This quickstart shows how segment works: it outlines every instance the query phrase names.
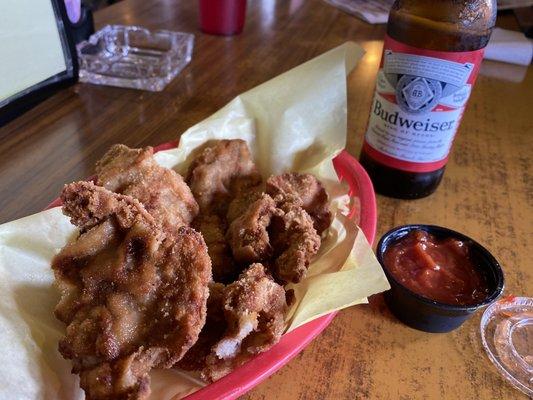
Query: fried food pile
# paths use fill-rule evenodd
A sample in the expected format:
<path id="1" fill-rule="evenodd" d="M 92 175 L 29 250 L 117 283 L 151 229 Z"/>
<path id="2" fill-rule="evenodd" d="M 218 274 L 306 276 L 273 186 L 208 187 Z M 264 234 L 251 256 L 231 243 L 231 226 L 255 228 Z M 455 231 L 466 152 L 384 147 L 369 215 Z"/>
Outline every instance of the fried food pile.
<path id="1" fill-rule="evenodd" d="M 200 206 L 199 216 L 193 221 L 193 226 L 203 234 L 213 263 L 213 279 L 218 282 L 232 282 L 245 267 L 256 262 L 263 263 L 279 284 L 299 282 L 303 277 L 313 256 L 317 253 L 321 243 L 320 235 L 331 225 L 332 215 L 329 209 L 328 196 L 322 184 L 312 174 L 288 173 L 271 177 L 264 183 L 253 161 L 246 142 L 239 140 L 222 140 L 204 149 L 191 163 L 186 180 Z"/>
<path id="2" fill-rule="evenodd" d="M 288 173 L 271 177 L 264 183 L 244 140 L 221 140 L 204 148 L 191 162 L 185 181 L 179 174 L 156 164 L 152 148 L 131 149 L 123 145 L 114 145 L 96 165 L 96 183 L 76 182 L 65 186 L 62 193 L 63 211 L 79 229 L 79 236 L 60 251 L 51 264 L 62 297 L 55 310 L 56 317 L 66 325 L 66 334 L 59 342 L 59 352 L 72 362 L 72 372 L 78 374 L 87 399 L 146 399 L 150 393 L 149 371 L 153 368 L 178 368 L 199 372 L 206 381 L 216 381 L 257 354 L 267 350 L 279 341 L 284 329 L 289 297 L 282 285 L 301 280 L 321 244 L 321 235 L 333 220 L 328 205 L 328 196 L 321 183 L 311 174 Z"/>
<path id="3" fill-rule="evenodd" d="M 73 361 L 73 373 L 80 373 L 80 383 L 89 399 L 142 399 L 148 397 L 150 379 L 148 374 L 151 368 L 171 368 L 194 345 L 206 320 L 206 304 L 209 293 L 208 285 L 211 280 L 211 264 L 203 237 L 190 227 L 182 226 L 170 232 L 164 230 L 139 201 L 131 197 L 114 193 L 88 182 L 78 182 L 66 186 L 62 192 L 63 210 L 80 229 L 80 235 L 75 241 L 64 247 L 54 259 L 52 265 L 61 294 L 61 299 L 55 310 L 56 317 L 67 325 L 66 336 L 59 342 L 59 350 L 64 357 Z"/>

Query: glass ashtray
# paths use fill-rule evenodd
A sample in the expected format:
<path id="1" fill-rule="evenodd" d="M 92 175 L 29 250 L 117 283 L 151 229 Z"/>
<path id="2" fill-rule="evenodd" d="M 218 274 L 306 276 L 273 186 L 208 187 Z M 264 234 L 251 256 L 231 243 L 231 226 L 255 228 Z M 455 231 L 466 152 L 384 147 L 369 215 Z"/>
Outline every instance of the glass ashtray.
<path id="1" fill-rule="evenodd" d="M 499 371 L 513 386 L 529 396 L 533 396 L 533 298 L 509 296 L 494 303 L 486 309 L 481 320 L 481 336 L 483 345 L 490 359 Z"/>
<path id="2" fill-rule="evenodd" d="M 191 60 L 194 40 L 194 35 L 186 33 L 163 30 L 152 31 L 138 26 L 109 25 L 94 34 L 86 41 L 77 44 L 77 52 L 79 60 L 79 78 L 81 82 L 138 89 L 152 91 L 161 91 L 172 79 L 178 75 Z"/>

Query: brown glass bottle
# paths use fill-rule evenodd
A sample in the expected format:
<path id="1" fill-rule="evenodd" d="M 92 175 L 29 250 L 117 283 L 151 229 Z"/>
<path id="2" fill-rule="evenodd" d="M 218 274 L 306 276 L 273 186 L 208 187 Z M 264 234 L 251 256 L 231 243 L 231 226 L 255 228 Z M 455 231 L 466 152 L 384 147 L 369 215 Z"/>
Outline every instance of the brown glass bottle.
<path id="1" fill-rule="evenodd" d="M 434 192 L 442 179 L 450 147 L 476 76 L 482 57 L 483 48 L 487 45 L 496 18 L 496 0 L 396 0 L 390 12 L 382 62 L 368 128 L 360 158 L 361 163 L 370 175 L 377 192 L 391 197 L 412 199 L 424 197 Z M 459 78 L 445 72 L 443 78 L 437 75 L 451 61 L 454 68 L 462 63 L 470 65 L 472 69 L 462 87 Z M 431 67 L 427 67 L 419 60 L 430 60 Z"/>

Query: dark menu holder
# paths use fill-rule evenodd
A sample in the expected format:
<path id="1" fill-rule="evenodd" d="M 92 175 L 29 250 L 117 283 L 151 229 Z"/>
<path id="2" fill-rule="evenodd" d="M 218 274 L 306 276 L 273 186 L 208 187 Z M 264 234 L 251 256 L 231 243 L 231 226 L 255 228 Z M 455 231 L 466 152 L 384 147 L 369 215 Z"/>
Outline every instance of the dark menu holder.
<path id="1" fill-rule="evenodd" d="M 74 43 L 77 44 L 87 39 L 95 32 L 94 27 L 93 15 L 91 10 L 82 4 L 81 9 L 81 13 L 79 21 L 75 22 L 75 23 L 68 21 L 68 29 L 72 36 Z"/>
<path id="2" fill-rule="evenodd" d="M 66 68 L 65 70 L 31 86 L 25 88 L 0 102 L 0 126 L 2 126 L 12 119 L 28 110 L 54 93 L 59 89 L 70 86 L 77 82 L 78 78 L 78 66 L 74 40 L 63 0 L 51 0 L 56 22 L 58 33 L 60 37 Z M 2 77 L 3 80 L 9 77 Z"/>

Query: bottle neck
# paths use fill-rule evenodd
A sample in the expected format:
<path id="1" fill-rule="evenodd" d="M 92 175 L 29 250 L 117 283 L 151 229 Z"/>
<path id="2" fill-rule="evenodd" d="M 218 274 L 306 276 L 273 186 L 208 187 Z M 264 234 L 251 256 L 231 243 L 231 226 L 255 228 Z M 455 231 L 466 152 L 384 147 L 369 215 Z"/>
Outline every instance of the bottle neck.
<path id="1" fill-rule="evenodd" d="M 471 51 L 484 48 L 487 44 L 494 25 L 496 8 L 493 1 L 471 1 L 471 3 L 480 3 L 477 7 L 467 4 L 460 7 L 454 2 L 444 0 L 432 2 L 430 7 L 426 2 L 407 1 L 397 1 L 391 10 L 387 30 L 388 35 L 396 40 L 414 47 L 440 51 Z"/>

